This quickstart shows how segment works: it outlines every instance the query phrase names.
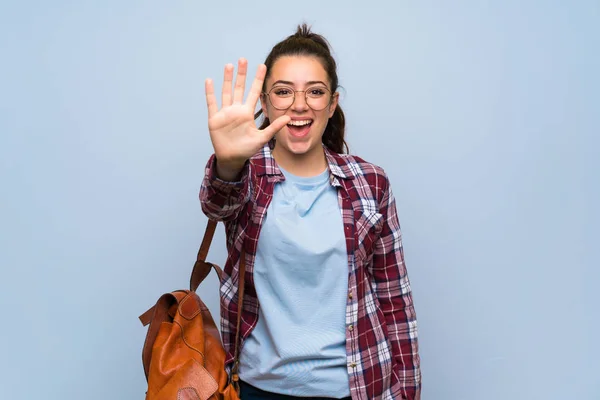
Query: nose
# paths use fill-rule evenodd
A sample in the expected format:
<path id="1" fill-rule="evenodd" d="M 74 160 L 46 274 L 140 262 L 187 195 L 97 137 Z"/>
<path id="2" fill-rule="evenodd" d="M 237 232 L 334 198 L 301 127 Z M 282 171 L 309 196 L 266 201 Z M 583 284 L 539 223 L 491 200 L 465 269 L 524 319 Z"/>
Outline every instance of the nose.
<path id="1" fill-rule="evenodd" d="M 307 103 L 306 100 L 305 92 L 303 91 L 297 91 L 294 96 L 294 100 L 291 108 L 295 111 L 300 112 L 305 111 L 309 108 Z"/>

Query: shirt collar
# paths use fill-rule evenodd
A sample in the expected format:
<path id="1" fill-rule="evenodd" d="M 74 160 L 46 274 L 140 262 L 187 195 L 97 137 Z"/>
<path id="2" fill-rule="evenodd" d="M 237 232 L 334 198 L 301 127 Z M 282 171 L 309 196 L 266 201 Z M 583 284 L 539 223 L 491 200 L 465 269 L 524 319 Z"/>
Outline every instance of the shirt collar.
<path id="1" fill-rule="evenodd" d="M 275 176 L 283 176 L 283 174 L 277 165 L 271 150 L 272 143 L 269 142 L 258 152 L 251 159 L 258 176 L 268 175 Z M 346 158 L 341 155 L 330 150 L 323 143 L 323 147 L 330 172 L 335 177 L 342 179 L 350 179 L 356 176 L 352 171 Z"/>

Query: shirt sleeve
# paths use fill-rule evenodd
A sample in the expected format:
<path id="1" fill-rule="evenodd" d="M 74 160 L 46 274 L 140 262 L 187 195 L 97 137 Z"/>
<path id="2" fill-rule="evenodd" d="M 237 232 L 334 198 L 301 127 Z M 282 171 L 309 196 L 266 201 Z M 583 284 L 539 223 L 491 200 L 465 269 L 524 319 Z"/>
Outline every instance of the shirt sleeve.
<path id="1" fill-rule="evenodd" d="M 216 158 L 214 154 L 209 158 L 205 168 L 205 173 L 199 194 L 202 210 L 208 218 L 217 221 L 229 221 L 235 219 L 250 198 L 251 191 L 250 168 L 250 163 L 248 160 L 243 168 L 238 180 L 230 182 L 219 179 L 216 173 Z"/>
<path id="2" fill-rule="evenodd" d="M 416 315 L 414 309 L 410 284 L 405 264 L 400 226 L 397 214 L 395 199 L 388 180 L 386 177 L 383 197 L 380 203 L 380 212 L 383 218 L 383 225 L 381 233 L 375 244 L 374 251 L 372 269 L 374 284 L 374 290 L 386 321 L 387 329 L 398 376 L 403 387 L 403 394 L 406 399 L 415 400 L 420 399 L 421 385 L 420 359 L 418 351 L 418 340 Z"/>

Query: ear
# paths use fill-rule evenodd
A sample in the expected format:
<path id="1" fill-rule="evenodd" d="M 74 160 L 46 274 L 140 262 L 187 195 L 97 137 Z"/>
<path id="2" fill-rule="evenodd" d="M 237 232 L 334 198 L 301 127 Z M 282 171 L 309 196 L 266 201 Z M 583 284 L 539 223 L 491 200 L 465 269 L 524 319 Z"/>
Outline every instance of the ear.
<path id="1" fill-rule="evenodd" d="M 329 106 L 329 117 L 330 119 L 333 115 L 337 107 L 339 99 L 339 92 L 335 92 L 332 96 L 331 103 Z"/>

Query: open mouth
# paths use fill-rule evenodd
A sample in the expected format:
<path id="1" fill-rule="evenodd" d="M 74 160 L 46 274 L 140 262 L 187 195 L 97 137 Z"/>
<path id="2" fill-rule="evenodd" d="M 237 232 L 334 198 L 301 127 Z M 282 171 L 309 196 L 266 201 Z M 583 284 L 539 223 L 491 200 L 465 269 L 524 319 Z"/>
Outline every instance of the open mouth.
<path id="1" fill-rule="evenodd" d="M 300 137 L 307 135 L 313 122 L 313 119 L 308 119 L 304 120 L 294 120 L 290 121 L 287 125 L 289 131 L 293 136 Z"/>

